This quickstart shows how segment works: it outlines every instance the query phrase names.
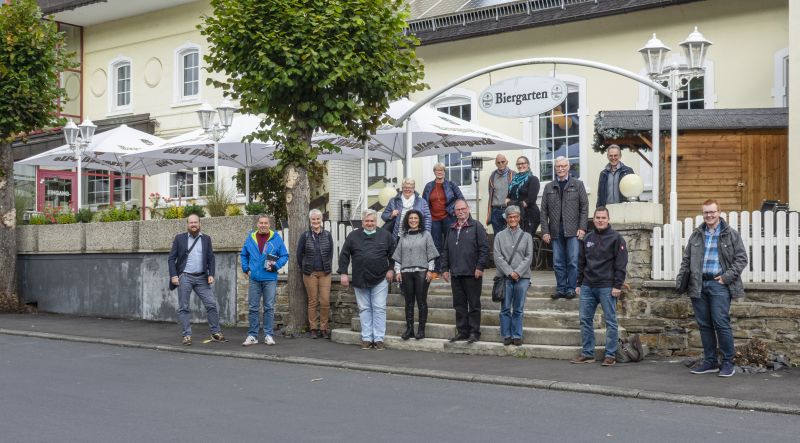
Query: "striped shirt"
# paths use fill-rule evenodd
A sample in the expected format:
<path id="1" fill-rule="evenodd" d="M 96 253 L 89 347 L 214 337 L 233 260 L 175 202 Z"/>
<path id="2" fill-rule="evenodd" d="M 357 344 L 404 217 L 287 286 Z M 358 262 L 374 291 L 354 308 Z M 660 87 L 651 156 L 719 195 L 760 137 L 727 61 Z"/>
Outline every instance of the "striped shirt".
<path id="1" fill-rule="evenodd" d="M 720 231 L 720 224 L 718 224 L 715 229 L 711 230 L 706 226 L 705 233 L 705 247 L 703 265 L 703 274 L 709 276 L 715 276 L 720 275 L 722 271 L 719 259 L 718 243 Z"/>

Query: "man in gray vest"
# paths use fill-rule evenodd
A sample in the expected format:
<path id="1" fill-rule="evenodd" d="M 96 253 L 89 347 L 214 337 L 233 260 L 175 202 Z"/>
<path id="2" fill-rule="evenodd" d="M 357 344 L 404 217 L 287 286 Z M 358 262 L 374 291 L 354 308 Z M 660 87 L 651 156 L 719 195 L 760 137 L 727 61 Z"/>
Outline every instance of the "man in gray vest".
<path id="1" fill-rule="evenodd" d="M 507 227 L 503 216 L 508 194 L 509 186 L 514 176 L 514 171 L 509 168 L 507 158 L 502 154 L 497 154 L 495 162 L 497 169 L 491 173 L 488 181 L 489 195 L 489 205 L 487 217 L 487 224 L 491 225 L 495 235 Z"/>
<path id="2" fill-rule="evenodd" d="M 634 173 L 633 169 L 621 162 L 621 149 L 617 144 L 612 144 L 607 149 L 607 157 L 609 162 L 601 172 L 599 178 L 596 207 L 604 207 L 609 204 L 622 203 L 624 199 L 620 191 L 619 184 L 624 176 Z"/>

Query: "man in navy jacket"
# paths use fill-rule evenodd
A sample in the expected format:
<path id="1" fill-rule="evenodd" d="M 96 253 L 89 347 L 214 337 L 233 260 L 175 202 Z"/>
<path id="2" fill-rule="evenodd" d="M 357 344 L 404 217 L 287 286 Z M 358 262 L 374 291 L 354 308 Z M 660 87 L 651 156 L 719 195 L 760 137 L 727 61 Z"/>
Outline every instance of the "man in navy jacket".
<path id="1" fill-rule="evenodd" d="M 190 319 L 191 315 L 189 304 L 191 292 L 195 292 L 205 306 L 212 340 L 217 341 L 226 341 L 219 325 L 219 316 L 217 302 L 211 286 L 214 282 L 215 268 L 215 261 L 212 244 L 210 237 L 200 232 L 201 226 L 199 216 L 192 214 L 187 219 L 187 233 L 182 233 L 175 236 L 168 259 L 171 288 L 177 287 L 179 304 L 178 319 L 182 329 L 183 345 L 192 345 L 192 335 Z"/>

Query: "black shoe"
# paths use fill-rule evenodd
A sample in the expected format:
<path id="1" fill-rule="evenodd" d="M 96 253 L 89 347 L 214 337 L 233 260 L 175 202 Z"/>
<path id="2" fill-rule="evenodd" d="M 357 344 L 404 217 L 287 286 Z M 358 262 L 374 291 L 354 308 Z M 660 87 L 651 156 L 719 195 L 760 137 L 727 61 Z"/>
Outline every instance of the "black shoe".
<path id="1" fill-rule="evenodd" d="M 404 333 L 401 335 L 401 339 L 405 341 L 405 340 L 409 340 L 414 334 L 413 329 L 413 325 L 409 324 L 408 324 L 406 329 Z"/>
<path id="2" fill-rule="evenodd" d="M 570 291 L 564 296 L 565 298 L 570 300 L 575 298 L 577 295 L 575 291 Z"/>
<path id="3" fill-rule="evenodd" d="M 421 340 L 425 338 L 425 325 L 420 324 L 418 327 L 417 334 L 415 335 L 415 339 L 417 340 Z"/>
<path id="4" fill-rule="evenodd" d="M 316 337 L 317 338 L 323 338 L 324 336 L 324 334 L 322 330 L 317 330 Z"/>
<path id="5" fill-rule="evenodd" d="M 522 340 L 521 338 L 517 338 L 512 340 L 512 344 L 515 346 L 521 346 L 522 344 Z"/>
<path id="6" fill-rule="evenodd" d="M 311 329 L 310 332 L 310 336 L 312 339 L 316 339 L 320 336 L 318 336 L 318 331 L 315 329 Z"/>
<path id="7" fill-rule="evenodd" d="M 322 330 L 323 336 L 323 338 L 329 340 L 331 339 L 331 335 L 329 330 L 324 330 L 323 332 Z"/>
<path id="8" fill-rule="evenodd" d="M 555 300 L 560 298 L 564 298 L 565 296 L 565 294 L 560 292 L 557 292 L 551 295 L 551 299 Z"/>
<path id="9" fill-rule="evenodd" d="M 479 336 L 478 338 L 477 334 L 470 334 L 470 335 L 467 340 L 467 343 L 470 344 L 474 343 L 478 341 L 479 341 Z"/>
<path id="10" fill-rule="evenodd" d="M 505 346 L 507 346 L 511 345 L 512 341 L 512 338 L 510 337 L 504 337 L 503 340 L 503 345 Z"/>
<path id="11" fill-rule="evenodd" d="M 457 334 L 457 335 L 449 339 L 449 342 L 454 343 L 452 342 L 464 341 L 468 339 L 468 336 L 460 334 Z"/>

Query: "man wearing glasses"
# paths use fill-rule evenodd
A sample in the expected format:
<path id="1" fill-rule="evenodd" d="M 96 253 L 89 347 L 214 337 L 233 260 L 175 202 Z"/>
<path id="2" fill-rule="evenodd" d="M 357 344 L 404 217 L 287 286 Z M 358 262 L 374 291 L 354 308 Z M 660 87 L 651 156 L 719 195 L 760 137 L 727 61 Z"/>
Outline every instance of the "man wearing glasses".
<path id="1" fill-rule="evenodd" d="M 579 251 L 579 242 L 585 235 L 588 223 L 588 197 L 583 183 L 569 174 L 570 163 L 564 156 L 560 156 L 555 159 L 556 178 L 549 183 L 544 188 L 541 207 L 542 231 L 542 237 L 545 242 L 552 245 L 553 257 L 553 265 L 557 283 L 557 292 L 550 297 L 554 299 L 561 298 L 573 299 L 576 295 L 575 291 L 577 278 Z"/>
<path id="2" fill-rule="evenodd" d="M 730 325 L 729 311 L 732 298 L 738 298 L 744 295 L 741 274 L 748 264 L 748 256 L 739 233 L 720 218 L 719 204 L 716 200 L 710 199 L 704 202 L 702 207 L 704 222 L 696 228 L 689 238 L 683 254 L 680 270 L 676 279 L 677 292 L 689 292 L 704 351 L 703 361 L 694 366 L 690 371 L 695 374 L 716 373 L 721 377 L 731 377 L 734 373 L 733 359 L 735 354 L 734 341 Z M 718 347 L 722 354 L 722 365 L 718 364 L 717 351 Z"/>
<path id="3" fill-rule="evenodd" d="M 507 227 L 503 215 L 509 188 L 515 174 L 508 166 L 508 159 L 502 154 L 497 154 L 495 161 L 497 169 L 491 173 L 488 181 L 489 197 L 489 203 L 487 223 L 491 225 L 495 235 Z"/>

